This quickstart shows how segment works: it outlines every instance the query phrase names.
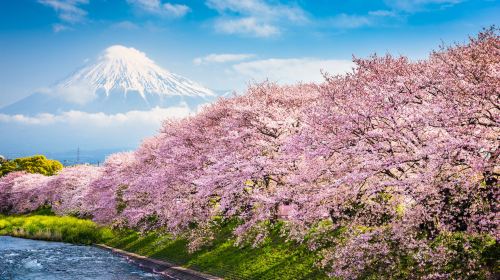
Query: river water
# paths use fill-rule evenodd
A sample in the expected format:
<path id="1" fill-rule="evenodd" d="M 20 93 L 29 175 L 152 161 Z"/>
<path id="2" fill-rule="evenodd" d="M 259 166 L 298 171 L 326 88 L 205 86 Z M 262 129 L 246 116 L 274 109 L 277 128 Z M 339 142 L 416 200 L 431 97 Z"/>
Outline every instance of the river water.
<path id="1" fill-rule="evenodd" d="M 0 236 L 0 280 L 65 280 L 72 279 L 127 280 L 150 279 L 164 279 L 157 275 L 142 270 L 136 266 L 130 263 L 123 257 L 116 255 L 109 251 L 90 246 L 81 246 L 64 243 L 29 240 L 4 236 Z"/>

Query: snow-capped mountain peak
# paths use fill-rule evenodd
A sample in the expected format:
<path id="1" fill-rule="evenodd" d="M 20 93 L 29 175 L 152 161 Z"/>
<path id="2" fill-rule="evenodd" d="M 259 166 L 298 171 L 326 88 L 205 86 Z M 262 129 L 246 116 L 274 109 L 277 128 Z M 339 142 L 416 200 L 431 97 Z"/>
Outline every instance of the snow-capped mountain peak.
<path id="1" fill-rule="evenodd" d="M 75 88 L 85 88 L 85 90 L 89 90 L 95 94 L 99 90 L 104 90 L 107 96 L 112 91 L 122 91 L 125 93 L 132 91 L 138 92 L 144 99 L 148 93 L 162 96 L 192 96 L 207 97 L 215 95 L 211 91 L 196 83 L 178 75 L 172 73 L 160 67 L 144 53 L 134 48 L 117 45 L 106 48 L 95 62 L 84 67 L 66 79 L 55 85 L 55 90 L 62 94 L 71 94 Z M 67 93 L 64 89 L 68 89 Z"/>
<path id="2" fill-rule="evenodd" d="M 91 113 L 105 113 L 110 114 L 123 113 L 131 111 L 146 111 L 158 108 L 180 107 L 195 110 L 201 105 L 213 101 L 218 96 L 210 90 L 197 83 L 168 71 L 159 66 L 144 53 L 136 49 L 119 45 L 115 45 L 107 48 L 93 61 L 60 82 L 39 92 L 30 95 L 12 104 L 0 109 L 0 113 L 34 115 L 44 113 L 57 113 L 73 111 L 79 111 Z"/>

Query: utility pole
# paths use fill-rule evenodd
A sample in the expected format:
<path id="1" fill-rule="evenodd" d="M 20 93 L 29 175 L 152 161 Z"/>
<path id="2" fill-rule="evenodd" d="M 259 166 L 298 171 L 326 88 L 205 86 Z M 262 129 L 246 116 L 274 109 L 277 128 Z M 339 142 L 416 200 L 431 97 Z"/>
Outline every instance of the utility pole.
<path id="1" fill-rule="evenodd" d="M 76 164 L 79 164 L 80 160 L 80 149 L 78 145 L 77 151 L 77 155 Z"/>

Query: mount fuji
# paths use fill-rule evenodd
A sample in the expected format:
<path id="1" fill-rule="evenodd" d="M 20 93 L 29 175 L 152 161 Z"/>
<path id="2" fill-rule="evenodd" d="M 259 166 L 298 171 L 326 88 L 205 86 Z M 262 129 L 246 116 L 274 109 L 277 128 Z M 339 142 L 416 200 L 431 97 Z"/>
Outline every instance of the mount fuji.
<path id="1" fill-rule="evenodd" d="M 0 109 L 0 153 L 11 158 L 41 153 L 53 156 L 57 159 L 66 160 L 78 150 L 87 151 L 89 157 L 84 161 L 97 163 L 112 151 L 128 150 L 138 145 L 144 138 L 156 134 L 165 119 L 185 117 L 197 111 L 200 106 L 216 99 L 219 95 L 197 83 L 173 73 L 159 66 L 142 52 L 133 48 L 116 45 L 107 48 L 94 60 L 64 79 L 45 89 L 32 94 L 12 104 Z M 75 163 L 79 157 L 75 157 L 70 163 Z"/>
<path id="2" fill-rule="evenodd" d="M 70 111 L 78 111 L 90 113 L 97 113 L 114 114 L 132 111 L 146 111 L 156 108 L 179 107 L 187 107 L 191 110 L 196 109 L 199 105 L 207 103 L 215 99 L 216 95 L 210 90 L 193 81 L 170 72 L 159 66 L 144 53 L 136 49 L 118 45 L 114 45 L 104 50 L 93 63 L 88 64 L 80 69 L 70 76 L 46 89 L 33 94 L 19 101 L 0 109 L 0 113 L 12 115 L 17 114 L 32 116 L 44 113 L 57 114 Z"/>

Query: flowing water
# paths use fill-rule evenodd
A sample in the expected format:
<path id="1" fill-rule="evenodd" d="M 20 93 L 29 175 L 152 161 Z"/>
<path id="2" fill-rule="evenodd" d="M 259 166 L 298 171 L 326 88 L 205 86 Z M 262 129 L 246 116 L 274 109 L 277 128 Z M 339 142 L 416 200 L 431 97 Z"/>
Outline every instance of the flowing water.
<path id="1" fill-rule="evenodd" d="M 0 236 L 0 280 L 9 280 L 13 279 L 20 280 L 40 280 L 95 279 L 106 280 L 111 279 L 115 280 L 164 279 L 157 275 L 150 273 L 144 271 L 129 262 L 124 258 L 102 249 L 90 246 L 81 246 L 64 243 L 29 240 L 4 236 Z"/>

